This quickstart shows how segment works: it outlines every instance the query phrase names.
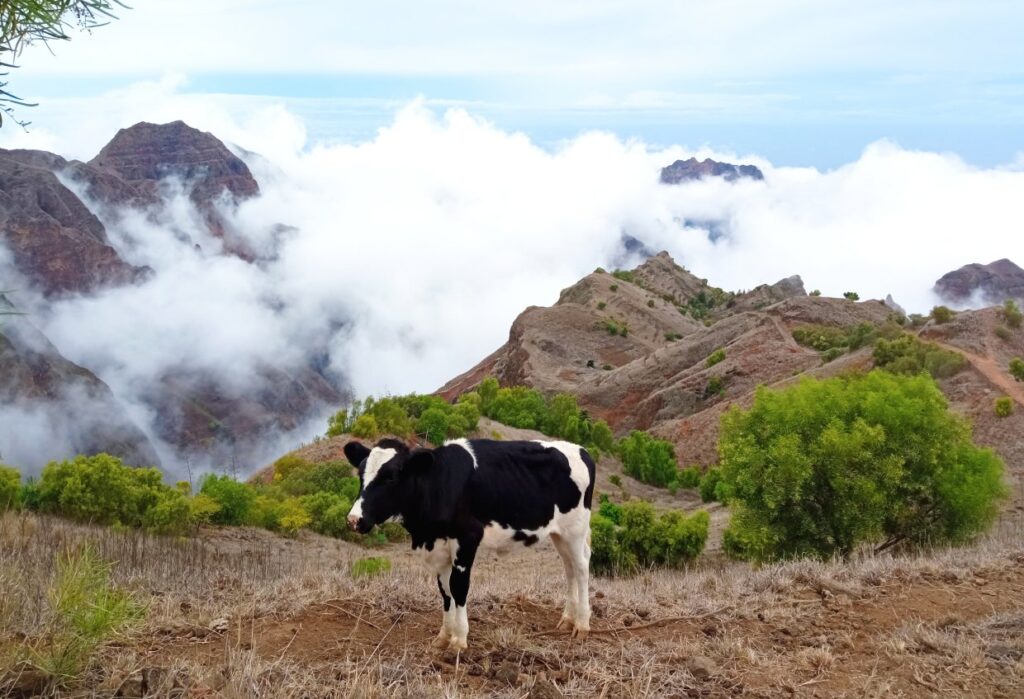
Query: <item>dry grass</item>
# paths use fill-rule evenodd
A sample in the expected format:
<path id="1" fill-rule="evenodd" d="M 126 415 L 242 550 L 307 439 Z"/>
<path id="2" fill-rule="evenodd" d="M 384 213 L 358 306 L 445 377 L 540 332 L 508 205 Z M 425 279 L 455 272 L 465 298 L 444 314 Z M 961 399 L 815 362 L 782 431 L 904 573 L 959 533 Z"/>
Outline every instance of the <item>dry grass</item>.
<path id="1" fill-rule="evenodd" d="M 1021 686 L 1024 616 L 1024 543 L 1019 526 L 1004 526 L 976 546 L 910 555 L 864 555 L 850 562 L 794 562 L 754 568 L 709 555 L 689 571 L 652 571 L 627 579 L 597 579 L 593 583 L 594 631 L 587 642 L 575 642 L 552 630 L 560 615 L 564 586 L 560 561 L 551 549 L 484 557 L 476 568 L 470 604 L 470 649 L 457 658 L 428 649 L 441 620 L 436 587 L 411 553 L 397 546 L 385 550 L 393 570 L 377 577 L 352 579 L 349 564 L 367 553 L 354 545 L 310 535 L 291 541 L 257 530 L 208 530 L 195 539 L 179 540 L 77 525 L 51 518 L 7 513 L 0 522 L 0 650 L 32 640 L 50 612 L 44 591 L 54 575 L 54 562 L 61 551 L 87 543 L 113 565 L 112 581 L 145 601 L 148 616 L 129 638 L 99 650 L 71 693 L 83 696 L 364 697 L 547 696 L 542 690 L 575 697 L 722 696 L 782 696 L 818 692 L 820 696 L 925 696 L 940 690 L 955 693 L 967 682 L 982 696 L 1015 696 L 1010 689 Z"/>

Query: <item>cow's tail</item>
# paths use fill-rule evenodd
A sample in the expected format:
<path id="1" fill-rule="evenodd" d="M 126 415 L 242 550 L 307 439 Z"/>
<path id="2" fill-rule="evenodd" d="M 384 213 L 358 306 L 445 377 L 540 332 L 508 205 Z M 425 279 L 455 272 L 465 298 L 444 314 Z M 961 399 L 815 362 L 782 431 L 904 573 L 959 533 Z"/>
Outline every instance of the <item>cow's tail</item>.
<path id="1" fill-rule="evenodd" d="M 591 510 L 592 508 L 593 495 L 596 482 L 596 466 L 594 461 L 587 451 L 587 450 L 581 447 L 580 450 L 581 457 L 587 468 L 589 478 L 587 487 L 584 493 L 584 497 L 583 502 L 586 509 Z"/>

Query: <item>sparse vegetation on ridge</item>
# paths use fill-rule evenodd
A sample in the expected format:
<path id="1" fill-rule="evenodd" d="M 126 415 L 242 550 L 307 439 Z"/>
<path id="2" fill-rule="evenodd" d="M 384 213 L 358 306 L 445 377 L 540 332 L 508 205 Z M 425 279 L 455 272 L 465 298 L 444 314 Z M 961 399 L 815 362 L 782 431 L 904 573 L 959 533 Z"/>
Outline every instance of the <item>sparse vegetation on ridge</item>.
<path id="1" fill-rule="evenodd" d="M 1011 398 L 1007 396 L 1003 396 L 995 399 L 994 406 L 994 411 L 997 417 L 1003 418 L 1010 417 L 1014 411 L 1014 404 Z"/>
<path id="2" fill-rule="evenodd" d="M 903 334 L 891 340 L 878 339 L 873 355 L 875 366 L 895 374 L 914 375 L 925 372 L 937 379 L 946 378 L 954 375 L 966 367 L 967 361 L 961 354 L 921 340 L 914 335 Z"/>
<path id="3" fill-rule="evenodd" d="M 1017 329 L 1021 327 L 1024 316 L 1017 302 L 1012 299 L 1007 299 L 1004 304 L 1002 310 L 1002 315 L 1007 325 L 1011 328 Z"/>

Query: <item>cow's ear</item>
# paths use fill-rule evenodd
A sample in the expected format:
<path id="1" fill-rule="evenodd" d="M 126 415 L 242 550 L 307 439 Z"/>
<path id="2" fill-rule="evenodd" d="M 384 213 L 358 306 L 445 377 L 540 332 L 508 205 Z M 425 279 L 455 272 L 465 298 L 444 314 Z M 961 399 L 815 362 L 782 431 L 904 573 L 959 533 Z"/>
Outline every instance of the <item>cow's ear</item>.
<path id="1" fill-rule="evenodd" d="M 370 453 L 371 450 L 359 442 L 355 441 L 351 441 L 345 445 L 344 450 L 345 455 L 351 465 L 359 469 Z"/>
<path id="2" fill-rule="evenodd" d="M 428 470 L 433 466 L 434 460 L 434 454 L 432 450 L 420 449 L 413 450 L 404 463 L 402 468 L 404 472 L 411 473 L 424 472 Z"/>

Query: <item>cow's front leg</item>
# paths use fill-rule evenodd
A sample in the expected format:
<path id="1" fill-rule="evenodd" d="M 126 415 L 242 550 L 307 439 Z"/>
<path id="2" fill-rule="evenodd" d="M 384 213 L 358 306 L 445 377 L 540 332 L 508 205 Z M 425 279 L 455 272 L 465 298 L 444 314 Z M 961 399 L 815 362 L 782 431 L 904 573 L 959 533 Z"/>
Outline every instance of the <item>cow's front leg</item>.
<path id="1" fill-rule="evenodd" d="M 443 649 L 448 647 L 454 632 L 455 610 L 450 590 L 449 584 L 451 573 L 451 567 L 449 567 L 437 576 L 438 587 L 442 598 L 443 606 L 443 616 L 441 629 L 432 644 L 435 647 Z"/>
<path id="2" fill-rule="evenodd" d="M 451 573 L 450 584 L 451 595 L 454 603 L 454 613 L 452 634 L 449 645 L 449 650 L 460 651 L 467 647 L 468 625 L 467 601 L 470 582 L 471 571 L 477 549 L 481 540 L 481 536 L 470 536 L 459 540 L 459 547 L 455 557 Z"/>

